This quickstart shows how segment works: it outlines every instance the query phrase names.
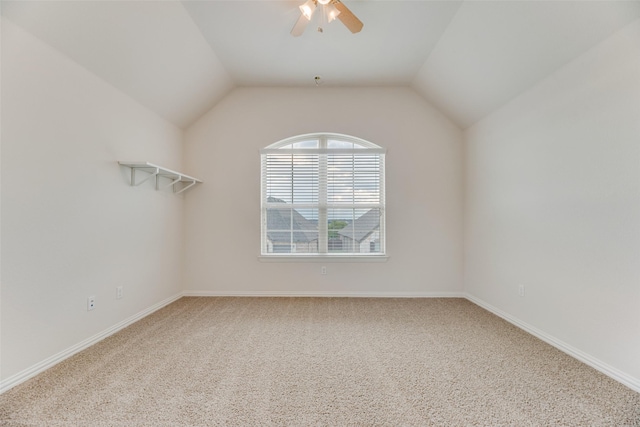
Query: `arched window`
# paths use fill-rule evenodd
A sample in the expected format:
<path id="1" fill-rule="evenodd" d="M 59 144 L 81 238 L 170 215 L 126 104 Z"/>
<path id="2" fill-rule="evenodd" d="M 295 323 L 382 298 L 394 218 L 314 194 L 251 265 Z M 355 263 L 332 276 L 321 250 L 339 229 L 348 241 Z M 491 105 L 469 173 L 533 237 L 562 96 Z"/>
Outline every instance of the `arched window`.
<path id="1" fill-rule="evenodd" d="M 283 255 L 300 257 L 317 256 L 379 256 L 385 254 L 385 201 L 384 170 L 385 150 L 371 142 L 345 135 L 323 133 L 296 136 L 273 144 L 261 150 L 261 167 L 262 255 L 275 257 Z"/>

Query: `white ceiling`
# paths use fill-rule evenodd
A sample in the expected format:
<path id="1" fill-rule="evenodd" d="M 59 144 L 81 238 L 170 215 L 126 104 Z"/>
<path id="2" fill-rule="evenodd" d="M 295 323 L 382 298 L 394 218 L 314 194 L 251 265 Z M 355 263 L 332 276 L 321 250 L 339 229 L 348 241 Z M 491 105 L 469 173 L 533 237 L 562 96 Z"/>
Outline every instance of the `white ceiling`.
<path id="1" fill-rule="evenodd" d="M 327 84 L 336 85 L 409 84 L 425 61 L 460 5 L 460 1 L 439 2 L 427 1 L 363 1 L 345 0 L 345 4 L 365 23 L 364 29 L 354 36 L 338 21 L 324 26 L 324 33 L 318 33 L 315 25 L 309 25 L 301 37 L 291 37 L 290 32 L 300 13 L 298 7 L 304 0 L 296 1 L 228 1 L 184 2 L 185 7 L 209 43 L 238 85 L 274 85 L 278 86 L 309 85 L 315 75 L 321 75 Z"/>
<path id="2" fill-rule="evenodd" d="M 413 87 L 463 129 L 493 111 L 630 22 L 640 17 L 640 1 L 538 1 L 516 0 L 487 1 L 375 0 L 344 0 L 345 4 L 365 23 L 362 32 L 353 35 L 338 21 L 325 26 L 324 34 L 317 33 L 312 23 L 301 37 L 295 38 L 288 34 L 299 15 L 297 6 L 304 1 L 279 0 L 121 1 L 1 1 L 3 15 L 136 100 L 178 126 L 185 128 L 209 109 L 235 86 L 313 86 L 316 74 L 322 76 L 324 86 L 404 85 Z"/>

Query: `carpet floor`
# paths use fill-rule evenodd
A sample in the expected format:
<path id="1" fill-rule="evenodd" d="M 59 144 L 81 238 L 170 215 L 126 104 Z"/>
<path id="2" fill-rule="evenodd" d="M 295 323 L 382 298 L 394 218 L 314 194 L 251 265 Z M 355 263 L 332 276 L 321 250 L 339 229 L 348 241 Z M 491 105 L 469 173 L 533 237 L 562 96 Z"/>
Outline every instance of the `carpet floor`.
<path id="1" fill-rule="evenodd" d="M 0 396 L 0 425 L 5 426 L 371 426 L 640 426 L 640 395 L 464 299 L 271 298 L 246 298 L 188 297 L 179 300 Z"/>

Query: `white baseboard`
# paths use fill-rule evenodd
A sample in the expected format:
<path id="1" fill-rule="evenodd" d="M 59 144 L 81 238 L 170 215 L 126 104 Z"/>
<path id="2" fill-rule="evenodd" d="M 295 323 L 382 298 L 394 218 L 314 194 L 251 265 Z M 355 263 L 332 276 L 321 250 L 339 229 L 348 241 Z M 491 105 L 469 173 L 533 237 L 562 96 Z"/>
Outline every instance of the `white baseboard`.
<path id="1" fill-rule="evenodd" d="M 635 391 L 640 393 L 640 379 L 635 378 L 566 343 L 526 323 L 472 295 L 466 293 L 464 297 L 475 304 L 502 318 L 510 323 L 527 332 L 578 360 L 586 364 Z"/>
<path id="2" fill-rule="evenodd" d="M 52 356 L 0 382 L 0 394 L 1 394 L 61 362 L 79 352 L 91 346 L 121 330 L 182 297 L 182 292 L 156 304 L 128 318 L 105 330 L 75 345 Z"/>
<path id="3" fill-rule="evenodd" d="M 333 292 L 329 291 L 325 292 L 321 291 L 203 291 L 189 290 L 183 292 L 183 296 L 200 297 L 341 297 L 364 298 L 466 298 L 462 292 Z"/>

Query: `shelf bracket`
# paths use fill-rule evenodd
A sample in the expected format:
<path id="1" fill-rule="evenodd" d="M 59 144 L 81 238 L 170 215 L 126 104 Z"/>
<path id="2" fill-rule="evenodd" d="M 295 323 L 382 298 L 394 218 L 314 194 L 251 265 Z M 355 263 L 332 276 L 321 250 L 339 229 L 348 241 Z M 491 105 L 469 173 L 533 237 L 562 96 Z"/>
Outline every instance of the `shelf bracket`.
<path id="1" fill-rule="evenodd" d="M 177 177 L 177 178 L 171 181 L 172 182 L 163 187 L 164 188 L 174 187 L 174 193 L 175 191 L 175 184 L 176 184 L 181 181 L 182 177 L 180 176 Z M 156 190 L 160 189 L 159 188 L 159 180 L 160 176 L 158 176 L 156 182 Z"/>
<path id="2" fill-rule="evenodd" d="M 178 194 L 185 191 L 196 184 L 198 182 L 194 180 L 192 182 L 187 185 L 183 187 L 183 188 L 176 192 L 174 186 L 174 191 L 177 195 Z"/>
<path id="3" fill-rule="evenodd" d="M 142 184 L 152 178 L 158 176 L 159 172 L 160 172 L 159 168 L 141 168 L 131 167 L 131 186 L 138 186 Z M 149 173 L 149 175 L 139 182 L 136 182 L 136 177 L 135 179 L 136 171 L 137 169 L 141 169 L 145 172 Z M 143 169 L 153 169 L 154 171 L 153 173 Z"/>

